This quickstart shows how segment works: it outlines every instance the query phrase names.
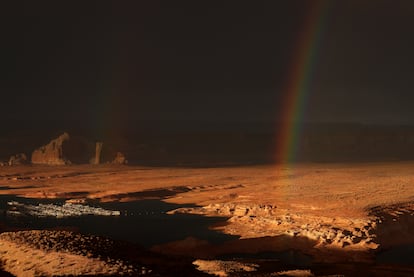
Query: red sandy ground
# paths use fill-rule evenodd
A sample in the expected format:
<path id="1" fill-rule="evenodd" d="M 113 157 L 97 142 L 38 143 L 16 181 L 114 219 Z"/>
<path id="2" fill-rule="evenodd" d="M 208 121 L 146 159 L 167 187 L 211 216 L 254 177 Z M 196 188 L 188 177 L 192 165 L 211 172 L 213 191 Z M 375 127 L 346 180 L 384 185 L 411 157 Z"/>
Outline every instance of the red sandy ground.
<path id="1" fill-rule="evenodd" d="M 132 193 L 148 190 L 163 189 L 171 189 L 175 187 L 185 187 L 189 190 L 171 197 L 165 201 L 179 204 L 195 203 L 201 208 L 183 209 L 174 212 L 196 213 L 211 216 L 221 215 L 229 218 L 229 224 L 220 228 L 223 232 L 241 236 L 242 239 L 282 235 L 299 239 L 306 238 L 313 242 L 307 251 L 324 261 L 328 261 L 333 257 L 314 253 L 345 251 L 352 254 L 346 259 L 365 260 L 365 254 L 381 246 L 381 240 L 374 234 L 382 220 L 371 211 L 385 211 L 398 219 L 399 214 L 413 212 L 411 202 L 414 198 L 414 162 L 394 162 L 390 163 L 336 164 L 304 164 L 292 166 L 258 166 L 211 168 L 158 168 L 104 165 L 98 166 L 26 166 L 6 167 L 0 168 L 0 186 L 9 188 L 0 190 L 0 194 L 15 194 L 26 197 L 39 198 L 82 198 L 99 199 L 103 201 L 133 201 Z M 411 234 L 405 234 L 399 243 L 406 243 L 413 240 Z M 391 206 L 397 208 L 386 210 Z"/>

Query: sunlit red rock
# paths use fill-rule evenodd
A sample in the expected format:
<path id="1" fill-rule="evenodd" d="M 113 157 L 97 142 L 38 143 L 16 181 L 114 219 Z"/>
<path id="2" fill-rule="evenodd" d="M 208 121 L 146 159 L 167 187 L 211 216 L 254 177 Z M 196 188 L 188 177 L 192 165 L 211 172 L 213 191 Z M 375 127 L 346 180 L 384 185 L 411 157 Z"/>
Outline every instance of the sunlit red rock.
<path id="1" fill-rule="evenodd" d="M 8 165 L 10 166 L 26 164 L 28 163 L 28 160 L 26 154 L 22 153 L 18 153 L 20 154 L 13 155 L 9 158 Z"/>
<path id="2" fill-rule="evenodd" d="M 112 160 L 112 164 L 127 164 L 128 162 L 124 154 L 120 152 L 117 152 L 115 157 L 113 161 Z"/>
<path id="3" fill-rule="evenodd" d="M 42 146 L 32 152 L 31 162 L 34 164 L 61 165 L 64 165 L 72 163 L 70 161 L 64 158 L 62 145 L 66 141 L 70 139 L 69 134 L 65 132 L 61 135 L 55 139 L 51 140 L 49 144 Z"/>

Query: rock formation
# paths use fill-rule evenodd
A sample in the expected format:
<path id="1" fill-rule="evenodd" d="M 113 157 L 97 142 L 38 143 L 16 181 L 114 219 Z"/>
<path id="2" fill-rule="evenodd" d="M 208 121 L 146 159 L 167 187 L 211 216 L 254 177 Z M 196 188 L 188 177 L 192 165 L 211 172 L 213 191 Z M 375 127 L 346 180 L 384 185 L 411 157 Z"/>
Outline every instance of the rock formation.
<path id="1" fill-rule="evenodd" d="M 8 165 L 10 166 L 26 164 L 27 162 L 27 157 L 24 153 L 20 153 L 15 155 L 14 155 L 9 158 Z"/>
<path id="2" fill-rule="evenodd" d="M 95 149 L 95 155 L 90 161 L 91 164 L 95 164 L 96 165 L 100 164 L 101 155 L 103 143 L 101 142 L 96 142 Z"/>
<path id="3" fill-rule="evenodd" d="M 48 204 L 40 204 L 36 205 L 26 204 L 20 203 L 16 201 L 7 202 L 11 209 L 6 213 L 11 216 L 24 216 L 47 217 L 54 217 L 59 218 L 74 217 L 90 215 L 107 216 L 120 216 L 120 211 L 114 210 L 108 210 L 98 207 L 94 207 L 86 205 L 78 204 L 66 203 L 62 205 Z"/>
<path id="4" fill-rule="evenodd" d="M 117 152 L 115 157 L 113 161 L 112 160 L 112 164 L 126 164 L 129 162 L 126 159 L 125 155 L 123 153 L 119 152 Z"/>
<path id="5" fill-rule="evenodd" d="M 60 136 L 52 141 L 48 144 L 41 147 L 33 151 L 31 160 L 33 164 L 38 164 L 59 165 L 63 165 L 70 164 L 70 161 L 66 160 L 63 156 L 63 152 L 62 148 L 63 142 L 69 140 L 69 135 L 65 132 Z"/>

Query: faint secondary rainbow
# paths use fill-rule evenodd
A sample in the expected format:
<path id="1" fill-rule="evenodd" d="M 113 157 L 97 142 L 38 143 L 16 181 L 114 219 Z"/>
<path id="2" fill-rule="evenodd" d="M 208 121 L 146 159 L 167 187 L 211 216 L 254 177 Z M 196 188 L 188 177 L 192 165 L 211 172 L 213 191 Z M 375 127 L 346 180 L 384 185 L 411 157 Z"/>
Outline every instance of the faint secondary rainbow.
<path id="1" fill-rule="evenodd" d="M 276 151 L 276 159 L 278 162 L 287 163 L 293 162 L 297 154 L 300 136 L 301 126 L 312 79 L 314 74 L 319 45 L 322 33 L 324 23 L 327 12 L 329 0 L 318 0 L 311 3 L 313 3 L 309 8 L 301 30 L 295 43 L 295 47 L 286 85 L 282 95 L 282 110 L 280 116 L 280 124 L 278 132 Z"/>

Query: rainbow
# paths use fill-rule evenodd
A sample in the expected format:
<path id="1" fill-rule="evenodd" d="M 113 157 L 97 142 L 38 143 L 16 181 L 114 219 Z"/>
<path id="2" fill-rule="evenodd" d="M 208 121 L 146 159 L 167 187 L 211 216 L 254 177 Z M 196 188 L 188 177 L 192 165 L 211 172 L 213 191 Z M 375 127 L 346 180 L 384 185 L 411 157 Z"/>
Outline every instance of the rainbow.
<path id="1" fill-rule="evenodd" d="M 315 65 L 323 27 L 327 12 L 329 0 L 318 0 L 312 2 L 303 24 L 303 28 L 300 33 L 295 44 L 296 48 L 293 53 L 293 60 L 292 60 L 285 89 L 282 94 L 282 109 L 279 115 L 280 122 L 277 133 L 276 161 L 283 163 L 290 163 L 294 161 L 297 156 L 299 144 L 301 125 L 309 92 L 310 85 L 313 78 Z"/>

